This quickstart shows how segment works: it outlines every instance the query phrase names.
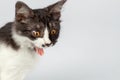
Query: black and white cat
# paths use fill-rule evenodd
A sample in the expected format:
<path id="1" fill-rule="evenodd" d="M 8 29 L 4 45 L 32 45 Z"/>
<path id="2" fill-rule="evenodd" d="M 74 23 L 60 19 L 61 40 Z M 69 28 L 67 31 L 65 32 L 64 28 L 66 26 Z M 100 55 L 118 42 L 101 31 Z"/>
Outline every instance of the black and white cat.
<path id="1" fill-rule="evenodd" d="M 52 46 L 56 43 L 59 36 L 60 28 L 60 14 L 63 4 L 67 1 L 65 0 L 61 0 L 54 4 L 49 6 L 42 9 L 34 9 L 34 10 L 29 7 L 24 3 L 19 1 L 17 2 L 15 8 L 16 8 L 15 15 L 15 20 L 12 22 L 7 23 L 6 25 L 1 28 L 0 29 L 0 78 L 1 78 L 0 80 L 23 80 L 25 76 L 28 71 L 33 65 L 36 62 L 38 54 L 43 55 L 44 51 L 43 50 L 44 47 L 48 47 Z"/>

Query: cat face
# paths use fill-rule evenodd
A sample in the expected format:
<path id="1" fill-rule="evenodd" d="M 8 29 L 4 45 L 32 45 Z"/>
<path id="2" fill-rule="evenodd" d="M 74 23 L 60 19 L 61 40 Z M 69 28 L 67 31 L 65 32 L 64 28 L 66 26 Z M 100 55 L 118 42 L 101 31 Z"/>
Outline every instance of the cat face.
<path id="1" fill-rule="evenodd" d="M 26 5 L 25 3 L 21 2 L 17 2 L 16 5 L 16 9 L 15 24 L 14 23 L 15 27 L 14 29 L 18 36 L 19 35 L 20 37 L 24 37 L 24 42 L 27 42 L 23 44 L 29 43 L 33 46 L 41 48 L 44 47 L 48 47 L 55 44 L 56 43 L 59 36 L 60 30 L 60 12 L 62 7 L 66 0 L 62 0 L 58 2 L 45 8 L 41 9 L 35 9 L 33 10 Z"/>

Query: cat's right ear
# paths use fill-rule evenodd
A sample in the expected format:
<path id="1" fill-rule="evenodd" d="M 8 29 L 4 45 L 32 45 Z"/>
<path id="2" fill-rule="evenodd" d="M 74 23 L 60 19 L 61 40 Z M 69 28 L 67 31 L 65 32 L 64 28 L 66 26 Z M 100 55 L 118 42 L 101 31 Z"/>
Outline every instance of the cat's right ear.
<path id="1" fill-rule="evenodd" d="M 15 12 L 15 17 L 16 21 L 23 22 L 27 19 L 33 16 L 34 15 L 32 9 L 31 9 L 24 3 L 20 1 L 18 1 L 15 6 L 16 11 Z"/>
<path id="2" fill-rule="evenodd" d="M 47 10 L 50 16 L 51 15 L 53 18 L 53 19 L 58 20 L 60 18 L 61 14 L 61 10 L 64 4 L 67 0 L 61 0 L 47 7 Z"/>

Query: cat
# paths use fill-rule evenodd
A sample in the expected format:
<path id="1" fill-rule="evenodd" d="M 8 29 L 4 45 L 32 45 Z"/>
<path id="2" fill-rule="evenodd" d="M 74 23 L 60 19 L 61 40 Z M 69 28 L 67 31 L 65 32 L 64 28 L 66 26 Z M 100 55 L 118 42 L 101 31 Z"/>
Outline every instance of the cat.
<path id="1" fill-rule="evenodd" d="M 60 24 L 61 10 L 63 6 L 63 4 L 67 1 L 65 0 L 61 0 L 47 7 L 40 9 L 31 9 L 28 5 L 23 2 L 19 1 L 16 2 L 15 9 L 15 20 L 12 22 L 7 23 L 6 25 L 0 28 L 0 80 L 23 80 L 26 74 L 32 67 L 37 60 L 39 58 L 36 56 L 41 55 L 43 55 L 44 51 L 43 48 L 54 46 L 58 39 L 60 32 Z"/>

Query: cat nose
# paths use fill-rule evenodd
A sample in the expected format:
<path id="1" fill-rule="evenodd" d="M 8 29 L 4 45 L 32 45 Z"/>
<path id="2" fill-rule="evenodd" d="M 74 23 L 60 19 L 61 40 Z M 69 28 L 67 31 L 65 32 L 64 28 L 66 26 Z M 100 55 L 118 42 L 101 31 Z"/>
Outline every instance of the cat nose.
<path id="1" fill-rule="evenodd" d="M 50 43 L 46 43 L 41 46 L 43 47 L 48 47 L 52 44 Z"/>

